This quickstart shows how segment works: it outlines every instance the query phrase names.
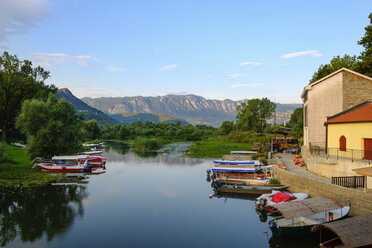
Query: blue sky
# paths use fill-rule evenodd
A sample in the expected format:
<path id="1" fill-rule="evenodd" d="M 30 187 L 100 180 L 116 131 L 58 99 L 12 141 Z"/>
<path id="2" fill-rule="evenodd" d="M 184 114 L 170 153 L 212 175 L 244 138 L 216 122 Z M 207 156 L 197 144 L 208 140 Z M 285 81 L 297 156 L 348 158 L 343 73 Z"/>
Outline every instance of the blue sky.
<path id="1" fill-rule="evenodd" d="M 372 9 L 372 1 L 236 1 L 209 0 L 197 1 L 154 1 L 42 0 L 0 0 L 0 52 L 5 50 L 23 59 L 31 59 L 35 65 L 41 65 L 52 73 L 47 83 L 53 83 L 59 87 L 68 87 L 77 97 L 126 96 L 153 96 L 169 94 L 196 94 L 211 99 L 242 99 L 268 97 L 282 103 L 300 103 L 301 91 L 320 64 L 328 63 L 333 56 L 346 54 L 357 55 L 363 50 L 356 42 L 364 35 L 364 27 L 369 24 L 368 16 Z"/>

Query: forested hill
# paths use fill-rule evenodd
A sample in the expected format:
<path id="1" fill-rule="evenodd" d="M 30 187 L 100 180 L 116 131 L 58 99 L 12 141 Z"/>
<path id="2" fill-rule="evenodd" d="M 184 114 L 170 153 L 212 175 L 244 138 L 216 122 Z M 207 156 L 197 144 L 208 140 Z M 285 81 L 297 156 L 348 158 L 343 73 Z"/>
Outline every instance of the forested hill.
<path id="1" fill-rule="evenodd" d="M 106 113 L 115 115 L 117 114 L 122 115 L 126 113 L 157 113 L 169 115 L 185 120 L 190 123 L 195 124 L 205 124 L 219 127 L 224 120 L 235 120 L 237 105 L 242 101 L 233 101 L 228 99 L 224 100 L 209 100 L 197 95 L 165 95 L 167 96 L 147 97 L 140 96 L 132 97 L 112 97 L 90 98 L 81 98 L 85 103 Z M 277 112 L 286 112 L 301 107 L 301 104 L 277 104 Z"/>
<path id="2" fill-rule="evenodd" d="M 97 120 L 97 123 L 102 125 L 107 124 L 119 124 L 119 121 L 116 120 L 110 117 L 106 114 L 99 110 L 88 105 L 75 96 L 66 88 L 60 88 L 56 94 L 55 94 L 58 99 L 64 98 L 68 102 L 72 103 L 78 113 L 83 113 L 85 117 L 86 120 L 90 120 L 94 119 Z"/>

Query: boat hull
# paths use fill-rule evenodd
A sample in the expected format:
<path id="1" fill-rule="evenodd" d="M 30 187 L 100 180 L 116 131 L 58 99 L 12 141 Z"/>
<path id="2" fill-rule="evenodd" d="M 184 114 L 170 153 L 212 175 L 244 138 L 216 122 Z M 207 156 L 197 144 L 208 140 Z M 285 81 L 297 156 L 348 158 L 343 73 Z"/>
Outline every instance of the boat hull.
<path id="1" fill-rule="evenodd" d="M 38 166 L 41 170 L 49 172 L 57 172 L 72 173 L 76 173 L 87 172 L 91 170 L 91 168 L 89 167 L 85 167 L 82 165 L 68 165 L 70 166 L 62 165 L 49 164 L 43 163 L 39 163 Z"/>
<path id="2" fill-rule="evenodd" d="M 223 184 L 214 188 L 217 192 L 224 193 L 245 194 L 258 194 L 269 193 L 273 191 L 271 190 L 284 190 L 288 188 L 288 186 L 280 185 L 232 185 Z"/>

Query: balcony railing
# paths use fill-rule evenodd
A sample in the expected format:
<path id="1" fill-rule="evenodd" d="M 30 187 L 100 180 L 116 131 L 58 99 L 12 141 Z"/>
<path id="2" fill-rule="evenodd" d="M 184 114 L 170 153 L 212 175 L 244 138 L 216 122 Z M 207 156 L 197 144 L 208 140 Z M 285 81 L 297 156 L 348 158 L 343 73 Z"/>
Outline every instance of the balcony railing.
<path id="1" fill-rule="evenodd" d="M 365 186 L 366 181 L 364 176 L 346 176 L 344 177 L 332 177 L 332 184 L 338 185 L 343 187 L 354 188 L 365 188 L 366 184 Z"/>
<path id="2" fill-rule="evenodd" d="M 310 150 L 312 155 L 314 156 L 321 157 L 328 159 L 345 160 L 349 160 L 353 162 L 356 161 L 364 162 L 368 162 L 368 164 L 371 164 L 372 156 L 372 151 L 360 150 L 352 149 L 348 149 L 344 151 L 339 149 L 340 148 L 328 148 L 317 146 L 312 146 Z"/>

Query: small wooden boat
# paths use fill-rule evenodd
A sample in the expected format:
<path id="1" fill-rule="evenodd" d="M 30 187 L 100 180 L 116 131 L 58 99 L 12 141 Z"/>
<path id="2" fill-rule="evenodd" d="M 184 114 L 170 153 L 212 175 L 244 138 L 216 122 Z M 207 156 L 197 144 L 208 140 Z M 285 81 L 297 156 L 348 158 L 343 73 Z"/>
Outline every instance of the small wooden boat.
<path id="1" fill-rule="evenodd" d="M 241 184 L 237 184 L 223 183 L 219 181 L 213 181 L 212 185 L 217 193 L 226 193 L 247 194 L 260 194 L 272 192 L 272 190 L 285 190 L 289 187 L 287 186 L 275 184 L 256 184 L 258 185 L 251 184 L 245 185 Z"/>
<path id="2" fill-rule="evenodd" d="M 342 219 L 346 217 L 350 210 L 350 206 L 345 206 L 343 207 L 339 204 L 327 198 L 312 198 L 299 201 L 294 201 L 282 204 L 270 205 L 282 213 L 283 217 L 275 219 L 269 222 L 269 226 L 274 236 L 301 236 L 310 234 L 311 229 L 314 225 L 326 223 Z"/>

